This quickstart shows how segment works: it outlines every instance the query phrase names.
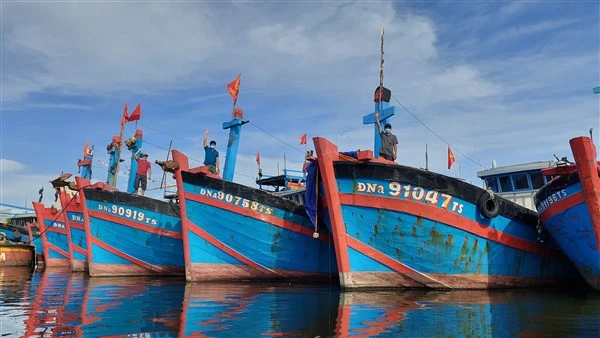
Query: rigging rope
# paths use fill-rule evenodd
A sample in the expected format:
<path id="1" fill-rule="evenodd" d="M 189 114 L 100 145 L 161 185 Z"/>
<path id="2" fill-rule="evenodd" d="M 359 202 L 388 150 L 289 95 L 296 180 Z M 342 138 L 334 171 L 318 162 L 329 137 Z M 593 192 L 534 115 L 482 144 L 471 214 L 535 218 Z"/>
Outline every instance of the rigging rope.
<path id="1" fill-rule="evenodd" d="M 392 93 L 392 96 L 397 103 L 406 111 L 411 115 L 419 122 L 429 131 L 435 136 L 443 142 L 447 144 L 451 148 L 455 150 L 469 160 L 475 164 L 479 166 L 481 164 L 475 161 L 465 154 L 459 149 L 451 145 L 434 131 L 430 128 L 420 119 L 401 103 L 399 101 Z"/>

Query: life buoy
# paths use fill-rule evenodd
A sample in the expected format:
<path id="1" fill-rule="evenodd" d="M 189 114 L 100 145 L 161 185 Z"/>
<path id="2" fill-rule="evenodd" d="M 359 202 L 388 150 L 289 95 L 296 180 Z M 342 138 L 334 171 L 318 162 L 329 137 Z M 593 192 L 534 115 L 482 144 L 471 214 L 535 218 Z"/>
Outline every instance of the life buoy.
<path id="1" fill-rule="evenodd" d="M 499 213 L 500 206 L 498 200 L 494 198 L 493 193 L 487 191 L 481 195 L 477 203 L 478 208 L 480 213 L 486 218 L 495 218 Z"/>

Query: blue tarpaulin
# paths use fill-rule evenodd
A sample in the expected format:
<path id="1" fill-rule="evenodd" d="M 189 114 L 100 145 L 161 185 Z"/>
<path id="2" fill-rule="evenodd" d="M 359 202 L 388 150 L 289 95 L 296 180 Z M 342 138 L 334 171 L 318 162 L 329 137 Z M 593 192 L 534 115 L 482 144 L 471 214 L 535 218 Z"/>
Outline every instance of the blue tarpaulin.
<path id="1" fill-rule="evenodd" d="M 307 213 L 314 226 L 316 222 L 317 212 L 317 184 L 318 164 L 315 162 L 311 162 L 306 168 L 307 175 L 306 179 L 305 202 L 305 209 Z M 341 154 L 355 158 L 358 158 L 357 151 L 352 151 L 348 152 L 339 152 Z"/>
<path id="2" fill-rule="evenodd" d="M 316 184 L 318 169 L 318 164 L 315 162 L 311 162 L 306 168 L 307 175 L 306 179 L 305 202 L 305 209 L 314 226 L 316 221 L 317 203 L 317 188 Z"/>

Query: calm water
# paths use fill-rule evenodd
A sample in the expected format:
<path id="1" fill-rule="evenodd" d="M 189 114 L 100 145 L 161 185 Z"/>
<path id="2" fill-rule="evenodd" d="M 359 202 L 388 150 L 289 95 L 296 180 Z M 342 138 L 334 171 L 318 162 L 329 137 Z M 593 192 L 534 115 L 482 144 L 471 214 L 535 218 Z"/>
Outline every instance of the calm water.
<path id="1" fill-rule="evenodd" d="M 0 332 L 2 336 L 14 337 L 49 336 L 82 336 L 91 337 L 112 336 L 147 337 L 203 336 L 240 337 L 269 336 L 283 337 L 348 336 L 464 337 L 507 336 L 600 337 L 600 294 L 583 290 L 567 291 L 561 290 L 460 291 L 444 292 L 422 291 L 342 292 L 335 286 L 199 284 L 170 279 L 146 278 L 90 278 L 84 275 L 52 270 L 32 273 L 21 269 L 0 269 Z"/>

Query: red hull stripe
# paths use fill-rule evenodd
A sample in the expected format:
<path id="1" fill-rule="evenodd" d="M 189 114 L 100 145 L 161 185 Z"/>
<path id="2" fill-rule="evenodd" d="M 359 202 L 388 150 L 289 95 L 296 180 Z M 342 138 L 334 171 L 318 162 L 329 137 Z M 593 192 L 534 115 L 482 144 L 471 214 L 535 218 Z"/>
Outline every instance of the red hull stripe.
<path id="1" fill-rule="evenodd" d="M 67 230 L 65 229 L 59 228 L 55 228 L 51 226 L 46 228 L 48 229 L 47 231 L 49 232 L 58 233 L 60 234 L 67 235 Z"/>
<path id="2" fill-rule="evenodd" d="M 450 288 L 450 286 L 444 284 L 413 269 L 387 256 L 373 248 L 347 235 L 347 240 L 348 246 L 360 252 L 382 264 L 383 264 L 400 273 L 409 273 L 410 276 L 418 282 L 431 287 L 439 287 Z"/>
<path id="3" fill-rule="evenodd" d="M 92 243 L 109 252 L 134 264 L 145 268 L 149 270 L 161 272 L 170 272 L 167 270 L 159 267 L 142 261 L 123 252 L 118 250 L 103 242 L 96 238 L 92 238 Z"/>
<path id="4" fill-rule="evenodd" d="M 217 248 L 240 261 L 255 269 L 266 273 L 273 274 L 277 274 L 277 273 L 267 268 L 262 266 L 239 253 L 233 249 L 229 247 L 202 229 L 195 224 L 189 220 L 190 227 L 189 228 L 190 231 L 208 242 Z"/>
<path id="5" fill-rule="evenodd" d="M 61 249 L 55 245 L 51 243 L 47 242 L 48 248 L 53 250 L 55 251 L 66 258 L 69 259 L 69 254 L 65 251 Z"/>
<path id="6" fill-rule="evenodd" d="M 114 216 L 110 215 L 100 212 L 92 210 L 88 210 L 89 217 L 94 217 L 103 220 L 126 226 L 147 232 L 177 239 L 182 239 L 181 233 L 173 231 L 161 229 L 141 224 Z"/>
<path id="7" fill-rule="evenodd" d="M 72 228 L 73 228 L 85 231 L 85 226 L 82 224 L 71 222 L 69 222 L 69 226 Z"/>
<path id="8" fill-rule="evenodd" d="M 340 200 L 342 204 L 351 205 L 368 208 L 375 206 L 378 208 L 393 211 L 406 213 L 430 219 L 436 222 L 443 223 L 470 233 L 502 244 L 517 249 L 537 254 L 563 257 L 561 251 L 557 249 L 548 248 L 533 242 L 527 241 L 512 235 L 487 227 L 469 219 L 436 207 L 410 201 L 398 200 L 394 200 L 387 198 L 355 194 L 340 193 Z"/>
<path id="9" fill-rule="evenodd" d="M 72 250 L 77 252 L 79 253 L 87 256 L 87 251 L 78 246 L 73 244 L 72 246 Z"/>
<path id="10" fill-rule="evenodd" d="M 559 213 L 564 211 L 569 208 L 585 202 L 584 197 L 581 191 L 573 194 L 555 203 L 542 212 L 540 219 L 543 224 L 549 219 Z"/>
<path id="11" fill-rule="evenodd" d="M 313 230 L 301 226 L 295 223 L 280 219 L 280 218 L 264 214 L 243 208 L 239 207 L 210 198 L 204 197 L 200 195 L 185 193 L 185 198 L 196 202 L 208 205 L 229 211 L 274 225 L 279 227 L 285 229 L 308 236 L 312 237 L 313 233 Z M 329 236 L 321 236 L 318 240 L 329 241 Z"/>
<path id="12" fill-rule="evenodd" d="M 600 243 L 600 167 L 596 159 L 597 155 L 595 146 L 591 138 L 583 137 L 577 137 L 569 141 L 578 170 L 578 176 L 579 176 L 586 205 L 593 229 L 595 235 L 596 243 Z M 600 246 L 597 246 L 599 252 Z"/>

